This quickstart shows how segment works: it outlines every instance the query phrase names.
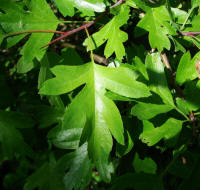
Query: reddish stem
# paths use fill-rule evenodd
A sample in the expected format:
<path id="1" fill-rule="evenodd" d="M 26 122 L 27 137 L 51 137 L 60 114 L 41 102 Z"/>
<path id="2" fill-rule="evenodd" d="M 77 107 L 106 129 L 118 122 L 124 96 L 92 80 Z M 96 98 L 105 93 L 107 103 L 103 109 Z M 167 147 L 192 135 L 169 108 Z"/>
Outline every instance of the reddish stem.
<path id="1" fill-rule="evenodd" d="M 196 31 L 198 32 L 181 32 L 181 35 L 186 36 L 193 36 L 200 35 L 200 31 Z"/>
<path id="2" fill-rule="evenodd" d="M 91 26 L 99 20 L 106 14 L 108 13 L 110 9 L 115 7 L 123 3 L 124 2 L 125 2 L 124 0 L 120 0 L 118 1 L 103 13 L 98 17 L 94 20 L 89 22 L 89 23 L 84 24 L 81 26 L 77 28 L 66 32 L 61 36 L 57 38 L 54 40 L 53 40 L 49 43 L 40 48 L 41 49 L 46 47 L 52 44 L 65 38 L 73 34 Z"/>

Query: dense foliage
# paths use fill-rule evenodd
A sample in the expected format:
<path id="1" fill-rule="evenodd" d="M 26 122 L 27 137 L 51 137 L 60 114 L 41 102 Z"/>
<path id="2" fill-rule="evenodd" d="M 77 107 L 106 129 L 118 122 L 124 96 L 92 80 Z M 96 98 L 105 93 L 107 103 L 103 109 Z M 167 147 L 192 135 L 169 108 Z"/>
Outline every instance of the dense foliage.
<path id="1" fill-rule="evenodd" d="M 5 190 L 70 190 L 74 189 L 97 190 L 115 190 L 119 189 L 150 190 L 196 190 L 200 189 L 200 135 L 200 0 L 60 0 L 0 0 L 0 140 L 0 189 Z"/>

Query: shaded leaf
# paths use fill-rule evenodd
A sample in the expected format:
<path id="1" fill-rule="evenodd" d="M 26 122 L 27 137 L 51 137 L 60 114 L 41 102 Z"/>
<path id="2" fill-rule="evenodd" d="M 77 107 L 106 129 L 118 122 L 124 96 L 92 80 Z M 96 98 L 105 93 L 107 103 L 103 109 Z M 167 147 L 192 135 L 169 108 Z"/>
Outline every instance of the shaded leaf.
<path id="1" fill-rule="evenodd" d="M 0 23 L 2 27 L 6 33 L 11 33 L 29 30 L 55 30 L 59 22 L 51 10 L 49 6 L 45 0 L 31 0 L 29 7 L 29 11 L 25 11 L 23 7 L 17 2 L 10 0 L 1 0 L 0 7 L 6 14 L 0 14 Z M 53 35 L 52 33 L 33 33 L 30 37 L 26 43 L 21 51 L 22 56 L 18 62 L 18 67 L 17 65 L 18 72 L 23 73 L 27 72 L 34 67 L 33 59 L 36 58 L 39 60 L 41 60 L 45 52 L 40 50 L 41 47 L 46 44 L 50 41 Z M 18 37 L 12 45 L 14 45 L 22 38 L 27 35 L 23 35 L 22 37 Z"/>
<path id="2" fill-rule="evenodd" d="M 159 53 L 156 53 L 152 54 L 148 54 L 146 58 L 146 66 L 149 78 L 149 81 L 150 89 L 161 97 L 164 103 L 172 106 L 173 108 L 174 106 L 174 104 L 172 96 L 167 84 L 166 78 L 164 70 L 164 67 L 160 57 Z"/>
<path id="3" fill-rule="evenodd" d="M 176 76 L 176 82 L 180 85 L 181 85 L 187 81 L 190 80 L 192 80 L 198 77 L 198 72 L 197 72 L 195 67 L 197 63 L 197 60 L 200 59 L 200 53 L 197 53 L 191 61 L 191 57 L 190 52 L 188 52 L 184 54 L 181 59 L 177 69 Z"/>
<path id="4" fill-rule="evenodd" d="M 64 181 L 65 189 L 70 190 L 75 189 L 73 190 L 77 190 L 81 188 L 79 187 L 82 185 L 85 187 L 87 185 L 87 181 L 85 179 L 89 173 L 91 176 L 91 164 L 88 155 L 87 147 L 87 143 L 85 143 L 85 144 L 75 151 L 75 153 L 73 161 L 71 164 L 69 172 L 65 175 L 63 181 Z"/>
<path id="5" fill-rule="evenodd" d="M 157 165 L 151 158 L 147 157 L 143 158 L 145 159 L 140 159 L 138 153 L 136 153 L 134 157 L 133 163 L 132 163 L 134 168 L 137 174 L 138 173 L 142 172 L 152 174 L 156 174 L 157 166 Z"/>
<path id="6" fill-rule="evenodd" d="M 158 127 L 155 128 L 152 123 L 146 120 L 143 120 L 143 131 L 140 136 L 140 139 L 149 146 L 152 146 L 159 142 L 162 139 L 167 140 L 177 136 L 180 132 L 182 128 L 182 124 L 183 122 L 179 120 L 177 120 L 173 118 L 169 118 L 162 126 Z"/>
<path id="7" fill-rule="evenodd" d="M 28 145 L 24 142 L 23 136 L 17 128 L 29 128 L 33 126 L 34 125 L 34 121 L 26 115 L 20 113 L 14 112 L 8 112 L 0 110 L 0 133 L 1 153 L 1 159 L 8 160 L 6 159 L 11 159 L 15 156 L 24 155 L 32 155 L 32 152 Z"/>

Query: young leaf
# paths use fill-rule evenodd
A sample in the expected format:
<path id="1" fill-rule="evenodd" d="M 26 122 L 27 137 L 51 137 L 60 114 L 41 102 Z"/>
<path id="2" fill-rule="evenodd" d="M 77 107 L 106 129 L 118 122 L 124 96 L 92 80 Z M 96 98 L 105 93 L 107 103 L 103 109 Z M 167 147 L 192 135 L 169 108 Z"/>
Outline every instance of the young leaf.
<path id="1" fill-rule="evenodd" d="M 146 66 L 149 78 L 149 81 L 150 89 L 161 97 L 164 103 L 174 107 L 174 104 L 172 96 L 167 84 L 166 78 L 165 76 L 164 67 L 160 57 L 159 53 L 156 53 L 147 55 L 146 60 Z"/>
<path id="2" fill-rule="evenodd" d="M 191 61 L 191 57 L 190 52 L 188 52 L 184 54 L 181 59 L 177 69 L 176 76 L 176 82 L 180 85 L 181 85 L 187 81 L 189 80 L 193 80 L 199 76 L 198 72 L 197 72 L 195 67 L 197 63 L 197 60 L 200 59 L 200 53 L 197 53 Z"/>
<path id="3" fill-rule="evenodd" d="M 55 0 L 56 4 L 58 7 L 58 8 L 63 15 L 63 16 L 67 16 L 67 15 L 72 17 L 73 16 L 75 12 L 74 13 L 74 8 L 76 8 L 78 9 L 86 15 L 91 16 L 95 15 L 94 14 L 94 12 L 103 12 L 105 9 L 105 5 L 103 0 L 69 0 Z"/>
<path id="4" fill-rule="evenodd" d="M 23 7 L 18 2 L 10 0 L 1 0 L 0 7 L 6 14 L 0 14 L 0 23 L 3 29 L 7 33 L 12 33 L 29 30 L 55 30 L 59 22 L 51 10 L 49 6 L 45 0 L 31 0 L 29 7 L 29 11 L 25 11 Z M 33 33 L 30 37 L 26 43 L 21 51 L 22 56 L 18 62 L 18 72 L 23 73 L 27 72 L 34 67 L 33 60 L 35 57 L 40 61 L 46 51 L 41 51 L 40 49 L 42 46 L 50 41 L 53 35 L 52 33 Z M 21 36 L 25 38 L 25 35 Z"/>
<path id="5" fill-rule="evenodd" d="M 139 156 L 137 152 L 134 157 L 133 164 L 134 170 L 135 168 L 136 173 L 138 173 L 142 172 L 152 174 L 156 174 L 157 166 L 157 165 L 151 158 L 147 157 L 146 156 L 143 160 L 139 158 Z"/>
<path id="6" fill-rule="evenodd" d="M 183 122 L 179 120 L 177 120 L 173 118 L 169 118 L 162 126 L 154 128 L 153 124 L 150 122 L 146 120 L 143 120 L 143 131 L 140 136 L 140 139 L 149 146 L 152 146 L 159 142 L 162 139 L 167 140 L 177 136 L 180 132 L 182 128 L 182 124 Z"/>
<path id="7" fill-rule="evenodd" d="M 152 48 L 157 48 L 160 52 L 165 48 L 169 50 L 170 48 L 170 42 L 167 36 L 168 32 L 167 28 L 161 23 L 163 23 L 169 20 L 169 16 L 167 11 L 165 7 L 163 6 L 156 8 L 151 8 L 146 14 L 142 20 L 141 19 L 137 25 L 135 32 L 136 36 L 138 36 L 142 34 L 144 34 L 140 32 L 141 29 L 145 30 L 149 32 L 149 41 Z"/>
<path id="8" fill-rule="evenodd" d="M 66 111 L 61 130 L 57 136 L 57 141 L 59 136 L 63 137 L 63 133 L 70 134 L 70 130 L 79 130 L 80 132 L 84 128 L 82 136 L 83 139 L 88 139 L 89 145 L 89 151 L 100 173 L 104 180 L 109 181 L 110 177 L 108 169 L 108 157 L 112 147 L 112 134 L 119 144 L 124 144 L 123 127 L 120 114 L 117 108 L 113 102 L 105 96 L 106 89 L 110 90 L 123 96 L 137 98 L 142 97 L 146 97 L 150 95 L 148 88 L 143 83 L 137 82 L 134 78 L 133 72 L 129 69 L 125 67 L 107 68 L 93 63 L 90 63 L 79 66 L 57 66 L 52 69 L 52 71 L 56 76 L 56 78 L 46 81 L 40 91 L 41 94 L 53 95 L 57 95 L 69 92 L 81 85 L 86 84 L 80 93 L 76 97 Z"/>
<path id="9" fill-rule="evenodd" d="M 130 11 L 128 7 L 124 5 L 125 6 L 121 6 L 121 9 L 119 14 L 117 15 L 99 31 L 92 35 L 93 42 L 90 48 L 93 50 L 100 46 L 107 41 L 104 53 L 107 58 L 109 57 L 115 52 L 117 58 L 121 60 L 125 55 L 125 51 L 123 43 L 128 40 L 128 35 L 119 28 L 128 22 L 129 16 L 129 11 Z M 88 46 L 89 44 L 88 39 L 86 39 L 84 43 L 84 45 Z"/>
<path id="10" fill-rule="evenodd" d="M 131 110 L 131 114 L 135 115 L 136 116 L 141 120 L 147 120 L 152 118 L 159 114 L 168 112 L 169 111 L 173 109 L 174 108 L 169 105 L 163 105 L 165 104 L 161 105 L 157 104 L 145 103 L 140 102 L 140 103 L 136 104 L 138 105 L 133 106 Z"/>

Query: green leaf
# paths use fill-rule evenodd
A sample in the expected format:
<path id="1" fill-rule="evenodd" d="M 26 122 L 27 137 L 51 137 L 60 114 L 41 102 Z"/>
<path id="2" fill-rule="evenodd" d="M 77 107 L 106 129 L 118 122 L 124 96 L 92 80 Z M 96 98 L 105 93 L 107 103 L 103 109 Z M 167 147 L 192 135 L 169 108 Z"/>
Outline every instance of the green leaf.
<path id="1" fill-rule="evenodd" d="M 91 163 L 88 156 L 87 145 L 87 143 L 86 143 L 83 145 L 78 149 L 75 152 L 74 158 L 69 171 L 64 177 L 63 182 L 64 180 L 65 189 L 70 190 L 74 189 L 75 190 L 79 190 L 81 185 L 85 187 L 87 185 L 83 184 L 87 181 L 85 179 L 90 172 L 91 175 Z"/>
<path id="2" fill-rule="evenodd" d="M 166 78 L 164 70 L 164 67 L 160 57 L 159 53 L 155 53 L 153 54 L 148 54 L 145 61 L 146 62 L 146 66 L 149 78 L 149 83 L 150 89 L 161 97 L 164 103 L 174 107 L 174 104 L 172 96 L 167 84 Z"/>
<path id="3" fill-rule="evenodd" d="M 165 48 L 169 50 L 171 45 L 170 46 L 170 42 L 167 36 L 168 32 L 168 29 L 162 24 L 165 22 L 169 20 L 169 16 L 167 10 L 164 6 L 160 6 L 159 8 L 151 8 L 146 14 L 143 19 L 140 20 L 135 30 L 136 35 L 138 36 L 142 34 L 144 34 L 140 32 L 141 29 L 145 30 L 149 32 L 149 42 L 151 46 L 151 48 L 157 48 L 160 52 Z"/>
<path id="4" fill-rule="evenodd" d="M 186 102 L 187 101 L 180 98 L 176 98 L 176 102 L 178 109 L 180 109 L 183 113 L 187 115 L 192 111 L 188 105 L 188 103 Z"/>
<path id="5" fill-rule="evenodd" d="M 117 144 L 116 148 L 116 152 L 117 156 L 121 157 L 129 153 L 133 147 L 134 145 L 134 143 L 129 131 L 127 130 L 125 130 L 125 145 Z"/>
<path id="6" fill-rule="evenodd" d="M 63 16 L 67 16 L 67 15 L 72 17 L 73 16 L 75 12 L 74 13 L 74 8 L 76 8 L 78 9 L 86 15 L 90 16 L 94 15 L 94 12 L 103 12 L 105 9 L 105 5 L 103 0 L 80 0 L 82 1 L 76 0 L 55 0 L 56 4 L 58 7 L 58 8 L 63 15 Z"/>
<path id="7" fill-rule="evenodd" d="M 143 75 L 146 80 L 149 80 L 145 65 L 146 64 L 142 63 L 141 59 L 137 56 L 136 56 L 133 61 L 134 61 L 134 64 L 137 70 Z"/>
<path id="8" fill-rule="evenodd" d="M 109 57 L 115 52 L 117 58 L 121 60 L 125 54 L 125 49 L 123 43 L 128 40 L 128 35 L 119 28 L 128 22 L 129 16 L 129 9 L 127 6 L 123 5 L 121 8 L 120 13 L 117 15 L 99 31 L 94 34 L 91 36 L 93 41 L 90 46 L 88 39 L 85 40 L 84 45 L 88 46 L 88 49 L 92 49 L 93 50 L 97 48 L 107 41 L 106 46 L 104 51 L 104 55 L 108 58 Z"/>
<path id="9" fill-rule="evenodd" d="M 136 173 L 138 173 L 142 172 L 152 174 L 156 174 L 157 166 L 157 165 L 151 158 L 147 157 L 146 156 L 143 160 L 139 158 L 139 156 L 137 152 L 134 157 L 133 164 L 134 170 L 135 168 Z"/>
<path id="10" fill-rule="evenodd" d="M 191 3 L 192 3 L 192 7 L 195 7 L 200 6 L 200 0 L 192 0 Z"/>
<path id="11" fill-rule="evenodd" d="M 133 106 L 131 110 L 131 114 L 132 114 L 136 116 L 141 120 L 147 120 L 152 118 L 159 114 L 168 112 L 169 111 L 173 109 L 174 108 L 168 105 L 164 105 L 163 103 L 163 105 L 147 103 L 138 103 L 137 105 Z"/>
<path id="12" fill-rule="evenodd" d="M 0 134 L 1 150 L 1 154 L 0 159 L 6 160 L 9 159 L 13 159 L 14 156 L 24 155 L 28 155 L 32 154 L 32 152 L 28 145 L 25 143 L 21 133 L 20 132 L 17 128 L 29 128 L 33 126 L 34 125 L 34 121 L 26 115 L 22 114 L 23 113 L 12 112 L 8 112 L 1 110 L 0 111 Z"/>
<path id="13" fill-rule="evenodd" d="M 150 122 L 146 120 L 143 120 L 143 131 L 140 136 L 140 139 L 149 146 L 152 146 L 159 142 L 161 139 L 168 140 L 176 137 L 180 132 L 182 128 L 182 124 L 183 122 L 179 120 L 177 120 L 173 118 L 169 118 L 162 126 L 154 128 L 153 124 Z"/>
<path id="14" fill-rule="evenodd" d="M 1 28 L 0 29 L 0 46 L 1 44 L 2 43 L 5 36 L 5 35 Z"/>
<path id="15" fill-rule="evenodd" d="M 195 67 L 197 63 L 197 60 L 200 59 L 200 53 L 197 53 L 191 61 L 191 57 L 190 52 L 188 52 L 184 54 L 181 59 L 177 69 L 176 76 L 176 82 L 180 85 L 181 85 L 187 81 L 189 80 L 193 80 L 199 76 L 198 72 L 197 72 Z"/>
<path id="16" fill-rule="evenodd" d="M 0 23 L 2 27 L 6 33 L 12 33 L 29 30 L 55 30 L 59 22 L 51 10 L 49 6 L 45 0 L 32 0 L 29 5 L 29 10 L 25 11 L 18 1 L 17 2 L 10 0 L 1 0 L 0 7 L 6 14 L 0 14 Z M 46 44 L 50 41 L 53 35 L 52 33 L 35 33 L 31 35 L 21 51 L 22 56 L 18 62 L 18 67 L 17 65 L 18 72 L 23 73 L 30 71 L 34 66 L 33 59 L 41 60 L 45 52 L 44 50 L 40 50 L 41 47 Z M 19 39 L 15 41 L 16 43 L 22 38 Z M 24 38 L 27 35 L 23 35 Z M 9 37 L 12 38 L 14 37 Z"/>
<path id="17" fill-rule="evenodd" d="M 53 189 L 59 190 L 63 190 L 64 188 L 62 181 L 62 176 L 61 171 L 59 174 L 56 170 L 55 172 L 55 163 L 49 163 L 45 162 L 39 169 L 27 178 L 27 181 L 24 187 L 24 190 L 35 190 L 37 186 L 38 188 L 38 190 L 47 190 L 45 189 L 51 190 L 55 190 Z M 64 172 L 63 173 L 64 175 Z"/>
<path id="18" fill-rule="evenodd" d="M 196 84 L 196 81 L 191 81 L 187 83 L 186 82 L 185 88 L 183 92 L 183 94 L 185 98 L 187 107 L 188 107 L 188 109 L 195 111 L 200 108 L 200 100 L 199 98 L 195 98 L 195 97 L 199 97 L 200 95 L 200 84 L 199 80 Z"/>
<path id="19" fill-rule="evenodd" d="M 119 144 L 124 144 L 123 127 L 120 114 L 117 108 L 113 102 L 105 96 L 106 89 L 110 90 L 123 96 L 135 98 L 146 97 L 150 95 L 148 88 L 142 83 L 136 81 L 134 77 L 134 72 L 126 67 L 108 68 L 93 63 L 90 63 L 79 66 L 55 66 L 52 70 L 56 77 L 45 82 L 40 91 L 41 94 L 53 95 L 57 95 L 69 92 L 78 87 L 86 83 L 82 90 L 75 98 L 66 111 L 62 126 L 62 130 L 58 132 L 57 139 L 60 136 L 64 139 L 62 134 L 68 134 L 68 136 L 75 131 L 81 131 L 83 129 L 82 139 L 88 139 L 89 145 L 89 152 L 91 152 L 93 160 L 96 164 L 99 171 L 104 180 L 108 181 L 110 177 L 108 173 L 108 157 L 112 147 L 112 134 Z"/>
<path id="20" fill-rule="evenodd" d="M 136 5 L 138 7 L 142 9 L 146 12 L 151 8 L 149 7 L 148 7 L 144 1 L 138 0 L 128 0 L 127 3 L 127 4 L 131 6 L 132 3 Z M 131 7 L 136 8 L 134 6 Z"/>
<path id="21" fill-rule="evenodd" d="M 55 161 L 46 162 L 38 169 L 31 175 L 27 178 L 27 181 L 24 187 L 24 190 L 34 190 L 37 188 L 40 190 L 63 190 L 65 189 L 70 190 L 74 188 L 75 190 L 80 189 L 81 185 L 85 187 L 88 184 L 85 184 L 88 175 L 91 175 L 91 163 L 88 157 L 87 144 L 88 143 L 85 143 L 74 152 L 66 154 L 60 158 L 57 162 Z"/>

